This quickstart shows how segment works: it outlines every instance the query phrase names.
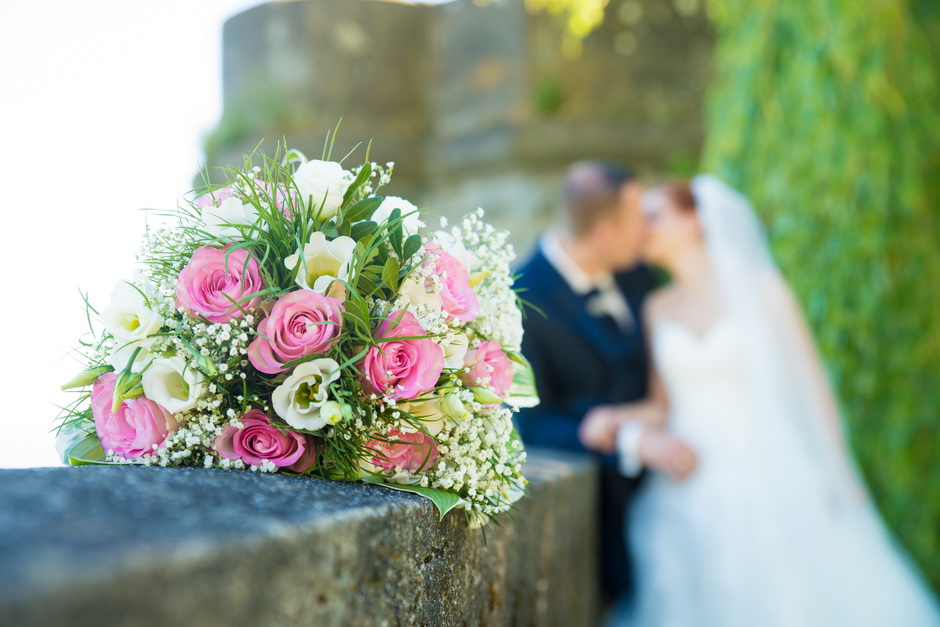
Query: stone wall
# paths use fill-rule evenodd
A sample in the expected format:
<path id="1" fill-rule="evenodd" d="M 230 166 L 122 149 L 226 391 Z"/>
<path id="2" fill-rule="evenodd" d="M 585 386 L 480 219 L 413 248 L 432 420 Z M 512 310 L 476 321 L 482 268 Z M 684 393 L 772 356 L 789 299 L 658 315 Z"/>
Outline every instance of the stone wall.
<path id="1" fill-rule="evenodd" d="M 534 452 L 526 468 L 532 495 L 521 502 L 513 520 L 508 516 L 482 530 L 468 528 L 463 516 L 454 511 L 439 523 L 433 505 L 419 497 L 381 487 L 236 471 L 126 467 L 90 467 L 0 471 L 0 623 L 19 626 L 286 625 L 590 625 L 596 623 L 599 606 L 595 572 L 595 469 L 582 458 Z"/>
<path id="2" fill-rule="evenodd" d="M 320 156 L 324 134 L 343 118 L 338 144 L 344 148 L 372 138 L 375 161 L 396 160 L 396 179 L 387 191 L 414 199 L 418 205 L 452 218 L 482 205 L 501 227 L 511 229 L 517 247 L 528 248 L 539 230 L 554 219 L 563 171 L 572 161 L 583 158 L 609 158 L 626 164 L 645 174 L 688 173 L 696 161 L 702 138 L 702 104 L 710 73 L 712 37 L 701 0 L 611 0 L 605 23 L 585 40 L 581 56 L 567 59 L 562 53 L 562 27 L 557 19 L 528 13 L 522 0 L 498 0 L 484 4 L 468 0 L 428 6 L 369 0 L 302 0 L 261 5 L 229 19 L 224 30 L 225 114 L 207 147 L 209 165 L 241 162 L 240 155 L 264 137 L 270 145 L 285 136 L 309 155 Z"/>

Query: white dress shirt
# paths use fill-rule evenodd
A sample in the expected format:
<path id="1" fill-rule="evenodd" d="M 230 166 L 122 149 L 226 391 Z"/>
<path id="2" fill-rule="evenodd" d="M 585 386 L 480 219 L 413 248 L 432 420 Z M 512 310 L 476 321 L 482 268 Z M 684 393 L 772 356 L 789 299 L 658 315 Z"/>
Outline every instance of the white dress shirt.
<path id="1" fill-rule="evenodd" d="M 594 316 L 610 315 L 616 322 L 622 331 L 630 331 L 635 323 L 627 301 L 617 285 L 611 272 L 605 271 L 592 275 L 583 270 L 564 248 L 557 233 L 544 234 L 540 242 L 541 249 L 547 260 L 561 276 L 575 294 L 584 295 L 594 290 L 599 293 L 587 301 L 586 306 L 589 313 Z"/>

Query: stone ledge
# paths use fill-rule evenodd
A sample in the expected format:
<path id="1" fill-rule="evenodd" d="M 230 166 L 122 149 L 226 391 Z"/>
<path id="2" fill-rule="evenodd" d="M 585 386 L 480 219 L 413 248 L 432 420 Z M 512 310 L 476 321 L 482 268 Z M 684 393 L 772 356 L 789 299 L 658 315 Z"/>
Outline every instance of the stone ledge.
<path id="1" fill-rule="evenodd" d="M 591 625 L 598 611 L 595 559 L 596 473 L 591 463 L 580 457 L 532 451 L 527 466 L 531 496 L 520 503 L 514 521 L 507 517 L 483 530 L 469 529 L 458 511 L 439 523 L 433 505 L 419 497 L 375 486 L 221 470 L 93 467 L 0 471 L 0 617 L 9 625 Z"/>

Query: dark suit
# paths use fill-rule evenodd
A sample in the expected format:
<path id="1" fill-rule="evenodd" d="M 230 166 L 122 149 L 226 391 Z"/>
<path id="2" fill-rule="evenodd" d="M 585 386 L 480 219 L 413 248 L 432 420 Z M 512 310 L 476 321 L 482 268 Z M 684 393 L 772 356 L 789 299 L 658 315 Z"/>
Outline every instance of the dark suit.
<path id="1" fill-rule="evenodd" d="M 611 316 L 589 314 L 586 304 L 591 295 L 577 295 L 539 249 L 527 263 L 517 271 L 522 274 L 515 284 L 522 299 L 538 307 L 545 316 L 527 307 L 522 352 L 532 364 L 541 401 L 537 407 L 522 410 L 517 416 L 517 425 L 525 444 L 588 453 L 577 438 L 578 426 L 586 412 L 597 405 L 622 403 L 640 400 L 646 395 L 648 368 L 646 346 L 640 316 L 642 301 L 655 286 L 654 276 L 645 266 L 616 275 L 615 280 L 628 303 L 635 322 L 630 329 L 623 331 Z M 619 474 L 616 469 L 616 457 L 599 455 L 601 465 L 600 556 L 602 585 L 609 600 L 613 600 L 629 589 L 630 569 L 624 538 L 625 509 L 636 482 Z"/>

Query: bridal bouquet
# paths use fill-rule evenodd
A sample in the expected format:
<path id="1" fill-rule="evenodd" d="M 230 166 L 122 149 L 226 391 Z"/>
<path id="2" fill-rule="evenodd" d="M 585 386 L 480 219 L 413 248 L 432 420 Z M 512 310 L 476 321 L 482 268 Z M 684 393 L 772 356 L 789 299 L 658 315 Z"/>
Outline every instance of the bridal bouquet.
<path id="1" fill-rule="evenodd" d="M 512 426 L 513 405 L 534 401 L 531 372 L 520 354 L 521 314 L 508 266 L 513 254 L 504 234 L 485 223 L 480 209 L 454 227 L 428 233 L 417 208 L 405 199 L 375 194 L 389 180 L 393 167 L 367 162 L 349 170 L 328 158 L 310 161 L 297 151 L 279 150 L 275 157 L 248 156 L 244 168 L 227 170 L 227 185 L 207 188 L 172 213 L 172 226 L 148 227 L 133 279 L 118 283 L 101 314 L 86 302 L 92 333 L 82 344 L 88 369 L 64 386 L 78 394 L 60 418 L 69 463 L 130 463 L 282 472 L 385 484 L 432 498 L 442 513 L 461 506 L 478 521 L 506 510 L 524 493 L 523 448 Z"/>

